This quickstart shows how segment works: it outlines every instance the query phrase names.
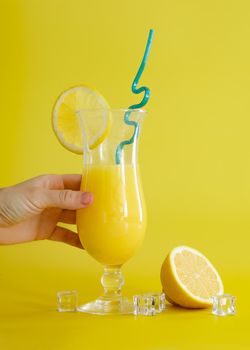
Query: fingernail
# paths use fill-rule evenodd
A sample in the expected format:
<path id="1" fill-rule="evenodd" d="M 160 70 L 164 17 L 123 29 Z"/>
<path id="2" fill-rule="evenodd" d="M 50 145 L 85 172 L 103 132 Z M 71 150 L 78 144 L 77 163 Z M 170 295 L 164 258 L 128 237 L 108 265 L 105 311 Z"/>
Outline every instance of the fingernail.
<path id="1" fill-rule="evenodd" d="M 84 192 L 83 194 L 82 192 L 81 198 L 80 200 L 81 204 L 86 205 L 90 204 L 92 200 L 92 194 L 89 192 Z"/>

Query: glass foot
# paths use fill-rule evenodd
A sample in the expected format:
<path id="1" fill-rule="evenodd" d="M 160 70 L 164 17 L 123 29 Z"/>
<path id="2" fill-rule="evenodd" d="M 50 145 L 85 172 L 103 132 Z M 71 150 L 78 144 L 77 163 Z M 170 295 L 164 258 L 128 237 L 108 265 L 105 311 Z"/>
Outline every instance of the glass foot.
<path id="1" fill-rule="evenodd" d="M 105 300 L 105 298 L 101 297 L 96 300 L 83 305 L 79 306 L 77 310 L 81 312 L 99 315 L 126 314 L 133 314 L 133 303 L 131 302 L 127 299 L 122 297 L 117 300 Z"/>
<path id="2" fill-rule="evenodd" d="M 120 270 L 121 266 L 104 266 L 104 273 L 101 279 L 101 282 L 104 289 L 104 294 L 96 300 L 78 307 L 77 310 L 81 312 L 100 315 L 121 314 L 133 314 L 133 302 L 127 299 L 122 296 L 121 289 L 124 283 L 124 279 Z"/>

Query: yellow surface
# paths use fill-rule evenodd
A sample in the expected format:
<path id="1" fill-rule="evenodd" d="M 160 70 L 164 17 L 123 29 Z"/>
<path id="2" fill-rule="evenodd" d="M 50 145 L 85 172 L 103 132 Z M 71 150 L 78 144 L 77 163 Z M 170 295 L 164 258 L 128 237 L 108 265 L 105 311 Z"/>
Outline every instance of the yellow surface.
<path id="1" fill-rule="evenodd" d="M 76 314 L 58 314 L 55 310 L 57 289 L 78 289 L 84 302 L 100 293 L 99 279 L 102 268 L 84 252 L 52 242 L 38 242 L 16 246 L 0 247 L 0 349 L 7 349 L 119 349 L 148 349 L 153 350 L 172 349 L 249 349 L 249 308 L 250 244 L 250 103 L 250 27 L 249 23 L 250 3 L 246 0 L 231 1 L 225 0 L 127 1 L 37 0 L 1 0 L 0 22 L 1 50 L 0 60 L 1 74 L 0 154 L 1 158 L 0 184 L 6 186 L 42 173 L 82 172 L 82 159 L 62 149 L 51 130 L 51 111 L 57 95 L 68 87 L 84 83 L 97 88 L 106 98 L 112 107 L 126 107 L 139 100 L 139 96 L 132 96 L 130 86 L 143 52 L 149 28 L 154 28 L 156 32 L 147 68 L 140 83 L 150 86 L 152 93 L 140 145 L 140 162 L 149 220 L 146 239 L 139 253 L 124 266 L 126 284 L 125 289 L 129 294 L 160 290 L 159 274 L 161 265 L 168 251 L 174 246 L 185 244 L 198 249 L 208 257 L 222 276 L 226 291 L 237 296 L 238 316 L 217 319 L 205 311 L 189 311 L 174 309 L 163 315 L 152 318 L 99 318 Z"/>
<path id="2" fill-rule="evenodd" d="M 136 166 L 127 164 L 123 166 L 117 165 L 87 166 L 83 172 L 83 180 L 81 186 L 81 191 L 88 191 L 92 192 L 95 199 L 92 205 L 84 210 L 80 209 L 77 213 L 77 225 L 80 239 L 82 244 L 91 256 L 104 265 L 121 265 L 127 262 L 137 252 L 143 241 L 145 235 L 146 223 L 146 219 L 145 204 L 140 184 L 140 176 Z"/>

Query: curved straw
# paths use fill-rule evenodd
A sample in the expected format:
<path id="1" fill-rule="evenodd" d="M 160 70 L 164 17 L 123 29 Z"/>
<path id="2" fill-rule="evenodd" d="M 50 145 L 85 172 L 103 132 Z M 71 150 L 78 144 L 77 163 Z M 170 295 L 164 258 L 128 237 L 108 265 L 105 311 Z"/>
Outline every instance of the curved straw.
<path id="1" fill-rule="evenodd" d="M 143 72 L 147 61 L 151 46 L 153 37 L 154 31 L 153 29 L 150 29 L 147 43 L 143 58 L 137 73 L 132 84 L 132 92 L 136 94 L 138 94 L 142 92 L 144 92 L 144 96 L 141 102 L 137 104 L 131 105 L 128 109 L 130 110 L 125 113 L 124 118 L 124 122 L 128 125 L 133 125 L 134 127 L 134 132 L 132 136 L 129 140 L 125 140 L 120 143 L 117 147 L 116 152 L 116 164 L 120 164 L 120 159 L 122 150 L 125 145 L 132 144 L 134 141 L 139 131 L 139 126 L 138 122 L 129 120 L 129 118 L 131 114 L 133 109 L 139 109 L 146 105 L 149 99 L 150 95 L 150 91 L 148 87 L 144 86 L 137 88 L 137 85 L 141 76 Z"/>

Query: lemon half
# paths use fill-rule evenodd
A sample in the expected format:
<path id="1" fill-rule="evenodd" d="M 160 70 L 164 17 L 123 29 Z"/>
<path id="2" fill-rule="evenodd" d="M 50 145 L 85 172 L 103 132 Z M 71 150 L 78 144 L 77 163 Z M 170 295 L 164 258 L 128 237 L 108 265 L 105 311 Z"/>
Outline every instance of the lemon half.
<path id="1" fill-rule="evenodd" d="M 197 250 L 186 246 L 180 246 L 173 249 L 166 258 L 162 266 L 161 273 L 161 282 L 168 301 L 174 304 L 189 308 L 203 308 L 210 307 L 212 303 L 211 297 L 216 295 L 223 294 L 224 289 L 222 281 L 217 271 L 208 259 L 201 253 Z"/>
<path id="2" fill-rule="evenodd" d="M 79 154 L 83 154 L 84 144 L 88 143 L 88 148 L 92 149 L 98 146 L 108 135 L 111 125 L 111 117 L 108 111 L 110 107 L 102 95 L 97 91 L 85 86 L 77 86 L 64 91 L 58 98 L 54 106 L 52 114 L 52 123 L 53 129 L 60 143 L 69 151 Z M 102 110 L 101 117 L 100 119 L 100 112 L 98 118 L 93 118 L 93 114 L 89 113 L 86 113 L 84 124 L 88 132 L 88 140 L 83 139 L 86 134 L 86 130 L 84 131 L 80 122 L 81 114 L 83 110 Z"/>

